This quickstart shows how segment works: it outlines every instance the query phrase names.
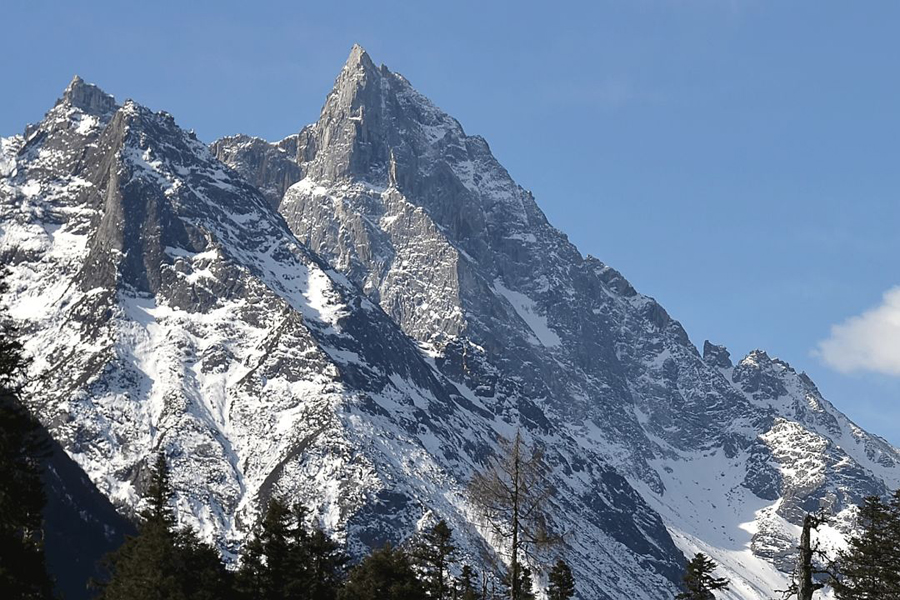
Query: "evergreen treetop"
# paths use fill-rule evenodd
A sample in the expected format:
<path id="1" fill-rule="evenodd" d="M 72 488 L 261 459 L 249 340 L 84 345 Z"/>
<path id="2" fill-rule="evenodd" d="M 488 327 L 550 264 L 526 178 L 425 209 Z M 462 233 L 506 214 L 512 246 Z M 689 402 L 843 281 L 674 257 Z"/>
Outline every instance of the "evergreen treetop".
<path id="1" fill-rule="evenodd" d="M 870 600 L 900 597 L 900 538 L 896 537 L 900 529 L 900 499 L 896 496 L 890 505 L 876 495 L 865 498 L 859 509 L 858 518 L 859 534 L 850 538 L 847 548 L 838 554 L 831 583 L 838 600 Z"/>
<path id="2" fill-rule="evenodd" d="M 567 563 L 559 558 L 549 573 L 549 579 L 548 600 L 567 600 L 573 597 L 575 593 L 575 581 L 571 570 Z"/>
<path id="3" fill-rule="evenodd" d="M 460 600 L 478 600 L 482 597 L 479 592 L 478 577 L 473 568 L 468 565 L 464 565 L 459 578 L 456 584 L 456 597 Z"/>
<path id="4" fill-rule="evenodd" d="M 231 594 L 230 576 L 224 568 L 216 550 L 201 541 L 190 528 L 176 530 L 171 501 L 173 494 L 164 453 L 159 451 L 153 464 L 146 496 L 147 508 L 141 513 L 142 519 L 137 536 L 127 538 L 121 547 L 106 558 L 109 577 L 97 585 L 101 588 L 100 600 L 228 600 Z"/>
<path id="5" fill-rule="evenodd" d="M 422 575 L 426 589 L 431 599 L 442 600 L 449 597 L 452 588 L 450 584 L 449 569 L 456 556 L 456 548 L 452 540 L 452 530 L 447 524 L 443 519 L 422 533 L 414 545 L 412 553 L 413 558 Z"/>
<path id="6" fill-rule="evenodd" d="M 428 598 L 425 588 L 417 577 L 408 554 L 402 549 L 387 544 L 380 549 L 374 551 L 352 570 L 349 579 L 338 595 L 339 600 L 424 600 Z"/>
<path id="7" fill-rule="evenodd" d="M 716 563 L 703 553 L 698 553 L 688 564 L 683 579 L 684 591 L 676 595 L 676 600 L 711 600 L 715 597 L 714 591 L 727 589 L 729 585 L 729 579 L 715 577 L 713 573 L 717 567 Z"/>

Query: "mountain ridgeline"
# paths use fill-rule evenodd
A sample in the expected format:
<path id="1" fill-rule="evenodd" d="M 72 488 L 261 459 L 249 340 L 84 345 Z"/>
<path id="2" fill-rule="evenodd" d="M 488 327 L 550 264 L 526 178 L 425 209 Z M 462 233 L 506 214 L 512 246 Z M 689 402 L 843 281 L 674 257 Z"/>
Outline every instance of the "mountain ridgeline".
<path id="1" fill-rule="evenodd" d="M 853 526 L 854 504 L 900 486 L 900 451 L 855 425 L 823 398 L 809 377 L 758 350 L 734 364 L 725 348 L 706 343 L 701 356 L 681 326 L 656 301 L 637 292 L 619 272 L 574 247 L 491 154 L 490 147 L 356 45 L 336 81 L 317 122 L 276 143 L 239 134 L 205 145 L 168 115 L 111 96 L 76 77 L 42 122 L 0 142 L 0 258 L 9 268 L 9 291 L 1 299 L 21 329 L 35 380 L 24 398 L 54 438 L 123 515 L 137 514 L 156 452 L 167 455 L 178 517 L 233 560 L 273 496 L 304 504 L 308 521 L 322 527 L 357 556 L 443 519 L 453 528 L 468 563 L 501 559 L 499 542 L 478 517 L 467 487 L 472 478 L 518 429 L 530 446 L 542 449 L 554 495 L 549 507 L 551 529 L 565 534 L 563 550 L 583 599 L 672 598 L 688 555 L 710 555 L 733 582 L 726 594 L 743 599 L 767 598 L 785 587 L 793 564 L 798 526 L 807 512 L 821 509 L 837 515 L 822 531 L 835 546 Z"/>

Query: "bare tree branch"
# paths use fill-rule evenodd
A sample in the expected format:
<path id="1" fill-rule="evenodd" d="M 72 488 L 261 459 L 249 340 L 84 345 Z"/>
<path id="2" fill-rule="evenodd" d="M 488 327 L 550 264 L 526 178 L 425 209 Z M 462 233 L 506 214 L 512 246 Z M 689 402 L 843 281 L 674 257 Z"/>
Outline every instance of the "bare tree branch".
<path id="1" fill-rule="evenodd" d="M 509 544 L 507 550 L 510 561 L 510 600 L 521 599 L 520 581 L 521 558 L 533 558 L 536 553 L 562 542 L 562 537 L 552 533 L 547 525 L 546 507 L 555 492 L 546 477 L 547 471 L 542 450 L 527 447 L 518 430 L 513 440 L 501 439 L 501 453 L 494 457 L 485 470 L 474 475 L 469 488 L 471 501 L 476 505 L 490 530 L 495 536 Z"/>

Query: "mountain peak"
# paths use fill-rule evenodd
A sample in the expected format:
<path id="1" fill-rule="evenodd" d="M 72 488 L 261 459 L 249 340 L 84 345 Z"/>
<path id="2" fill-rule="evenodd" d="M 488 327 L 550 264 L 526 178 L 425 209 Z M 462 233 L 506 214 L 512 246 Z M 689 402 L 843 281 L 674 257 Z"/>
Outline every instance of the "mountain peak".
<path id="1" fill-rule="evenodd" d="M 73 78 L 67 87 L 65 92 L 68 92 L 73 89 L 80 86 L 85 85 L 84 80 L 76 73 Z"/>
<path id="2" fill-rule="evenodd" d="M 383 75 L 363 48 L 357 44 L 352 48 L 346 63 L 337 78 L 333 89 L 329 94 L 317 124 L 321 137 L 315 147 L 329 149 L 312 170 L 312 174 L 328 180 L 335 180 L 351 174 L 363 175 L 373 163 L 385 168 L 388 160 L 388 150 L 384 143 L 386 138 L 383 123 L 384 102 Z"/>
<path id="3" fill-rule="evenodd" d="M 733 365 L 728 351 L 724 346 L 712 344 L 710 341 L 706 340 L 703 347 L 703 360 L 708 364 L 721 368 L 731 368 Z"/>
<path id="4" fill-rule="evenodd" d="M 114 97 L 106 93 L 94 84 L 86 83 L 77 73 L 66 88 L 60 102 L 68 104 L 89 114 L 104 115 L 114 112 L 117 106 Z"/>
<path id="5" fill-rule="evenodd" d="M 344 70 L 358 70 L 363 69 L 367 70 L 376 68 L 369 55 L 363 47 L 358 44 L 354 44 L 351 50 L 347 60 L 344 66 Z"/>
<path id="6" fill-rule="evenodd" d="M 766 351 L 759 349 L 755 349 L 749 353 L 739 364 L 763 370 L 773 369 L 777 371 L 788 371 L 795 372 L 789 363 L 776 357 L 771 357 Z"/>
<path id="7" fill-rule="evenodd" d="M 335 89 L 345 90 L 344 99 L 350 101 L 357 95 L 352 92 L 366 87 L 367 83 L 378 80 L 381 72 L 364 48 L 358 44 L 354 44 L 346 61 L 336 80 Z"/>

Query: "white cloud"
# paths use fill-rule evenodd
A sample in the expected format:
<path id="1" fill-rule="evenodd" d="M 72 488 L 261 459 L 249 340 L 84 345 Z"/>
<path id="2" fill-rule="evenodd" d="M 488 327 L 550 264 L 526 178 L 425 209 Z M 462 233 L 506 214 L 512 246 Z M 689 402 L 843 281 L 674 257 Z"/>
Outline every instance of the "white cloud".
<path id="1" fill-rule="evenodd" d="M 826 364 L 843 373 L 863 371 L 875 372 L 900 377 L 900 285 L 889 290 L 884 294 L 882 304 L 832 327 L 830 337 L 819 344 L 815 353 L 823 359 Z"/>

